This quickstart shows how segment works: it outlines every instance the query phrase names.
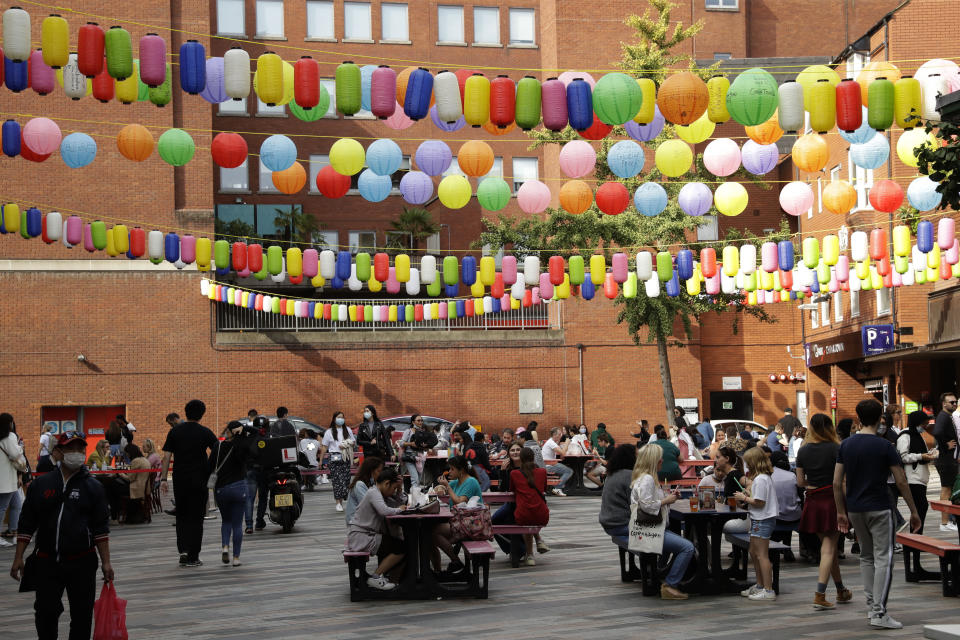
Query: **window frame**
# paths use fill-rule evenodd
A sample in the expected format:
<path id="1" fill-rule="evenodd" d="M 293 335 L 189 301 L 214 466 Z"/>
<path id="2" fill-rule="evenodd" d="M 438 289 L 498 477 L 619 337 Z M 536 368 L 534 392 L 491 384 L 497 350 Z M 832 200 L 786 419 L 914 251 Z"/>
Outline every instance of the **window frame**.
<path id="1" fill-rule="evenodd" d="M 739 0 L 705 0 L 704 7 L 706 11 L 739 11 Z M 726 5 L 732 1 L 733 6 L 728 6 Z"/>
<path id="2" fill-rule="evenodd" d="M 283 195 L 275 186 L 272 181 L 272 172 L 258 159 L 258 182 L 257 193 L 275 195 Z M 270 179 L 265 182 L 264 178 L 265 174 Z"/>
<path id="3" fill-rule="evenodd" d="M 437 5 L 437 45 L 455 45 L 466 46 L 465 35 L 465 26 L 464 5 Z M 445 9 L 449 10 L 454 9 L 459 10 L 460 18 L 460 40 L 445 40 L 441 38 L 441 21 L 440 12 Z"/>
<path id="4" fill-rule="evenodd" d="M 372 16 L 372 3 L 354 0 L 348 0 L 343 3 L 343 42 L 366 43 L 373 43 Z M 347 34 L 347 14 L 348 6 L 357 8 L 366 7 L 366 37 L 355 37 Z"/>
<path id="5" fill-rule="evenodd" d="M 217 0 L 217 35 L 236 35 L 246 37 L 245 0 Z M 239 32 L 225 31 L 221 29 L 221 16 L 239 16 L 239 21 L 242 27 Z M 239 11 L 221 10 L 221 3 L 237 5 L 242 9 Z"/>
<path id="6" fill-rule="evenodd" d="M 321 169 L 329 164 L 329 155 L 325 154 L 310 154 L 308 160 L 308 194 L 315 195 L 322 195 L 320 191 L 317 187 L 316 180 L 317 175 Z"/>
<path id="7" fill-rule="evenodd" d="M 535 48 L 538 46 L 537 41 L 537 29 L 536 8 L 511 7 L 508 11 L 508 34 L 507 43 L 509 47 L 530 48 Z M 532 14 L 531 37 L 531 41 L 520 40 L 514 38 L 514 22 L 512 16 L 518 14 Z"/>
<path id="8" fill-rule="evenodd" d="M 267 106 L 257 95 L 257 110 L 254 117 L 275 118 L 285 118 L 288 116 L 286 105 L 281 105 Z"/>
<path id="9" fill-rule="evenodd" d="M 500 23 L 500 7 L 496 6 L 488 6 L 476 5 L 472 7 L 473 9 L 473 37 L 471 45 L 481 47 L 502 47 Z M 496 17 L 493 23 L 496 28 L 496 41 L 483 41 L 478 39 L 478 26 L 480 23 L 479 16 L 489 15 L 492 12 Z"/>
<path id="10" fill-rule="evenodd" d="M 316 41 L 337 42 L 336 33 L 336 14 L 333 0 L 306 0 L 305 7 L 305 21 L 306 35 L 305 40 L 310 41 Z M 329 35 L 315 35 L 311 34 L 311 5 L 318 7 L 329 8 L 329 18 L 330 30 Z M 327 13 L 325 9 L 324 13 Z"/>
<path id="11" fill-rule="evenodd" d="M 319 79 L 320 84 L 326 88 L 330 99 L 327 112 L 323 116 L 323 118 L 332 119 L 339 119 L 339 113 L 336 109 L 336 103 L 335 78 L 322 78 Z"/>
<path id="12" fill-rule="evenodd" d="M 702 224 L 697 226 L 697 242 L 719 241 L 719 221 L 718 216 L 708 214 L 701 217 L 706 221 Z M 713 233 L 711 237 L 706 237 L 706 233 L 712 229 Z"/>
<path id="13" fill-rule="evenodd" d="M 228 98 L 228 100 L 218 104 L 217 115 L 219 117 L 249 117 L 250 115 L 248 109 L 248 102 L 247 98 L 243 98 L 240 100 L 234 100 Z M 224 111 L 223 106 L 228 104 L 233 105 L 242 105 L 242 110 L 239 109 L 235 111 Z"/>
<path id="14" fill-rule="evenodd" d="M 396 2 L 383 2 L 380 7 L 381 17 L 381 38 L 379 42 L 382 44 L 411 44 L 409 26 L 409 4 Z M 388 7 L 402 7 L 404 8 L 405 25 L 406 37 L 402 39 L 387 38 L 384 29 L 387 22 L 386 16 L 384 10 Z"/>
<path id="15" fill-rule="evenodd" d="M 256 0 L 256 12 L 255 39 L 274 40 L 285 40 L 285 9 L 284 0 Z M 275 7 L 279 4 L 280 33 L 265 33 L 260 31 L 261 19 L 261 7 Z"/>
<path id="16" fill-rule="evenodd" d="M 377 246 L 377 234 L 376 230 L 371 230 L 352 230 L 348 231 L 348 249 L 353 256 L 359 253 L 361 248 L 368 251 L 376 250 Z M 372 246 L 362 245 L 361 246 L 359 234 L 372 234 L 374 239 Z"/>
<path id="17" fill-rule="evenodd" d="M 539 180 L 539 158 L 526 156 L 511 157 L 512 167 L 511 183 L 512 193 L 515 195 L 522 184 L 529 180 Z M 531 178 L 526 178 L 518 182 L 517 162 L 519 159 L 521 166 L 525 164 L 533 166 L 535 170 L 535 177 Z"/>
<path id="18" fill-rule="evenodd" d="M 312 242 L 319 250 L 328 250 L 337 251 L 339 248 L 339 232 L 336 230 L 316 230 L 312 236 Z M 323 237 L 329 234 L 332 234 L 334 240 L 332 244 Z"/>
<path id="19" fill-rule="evenodd" d="M 251 193 L 250 189 L 249 162 L 249 156 L 240 166 L 232 168 L 219 167 L 218 186 L 218 192 L 226 194 L 247 194 Z M 240 187 L 224 187 L 224 172 L 235 172 L 239 174 L 240 170 L 244 172 L 245 176 L 244 186 Z"/>
<path id="20" fill-rule="evenodd" d="M 834 311 L 834 323 L 840 323 L 844 320 L 843 314 L 842 299 L 842 290 L 840 288 L 832 294 Z"/>
<path id="21" fill-rule="evenodd" d="M 877 317 L 891 315 L 892 311 L 892 294 L 891 289 L 885 287 L 876 288 L 876 313 Z"/>
<path id="22" fill-rule="evenodd" d="M 851 310 L 850 315 L 851 319 L 856 318 L 860 316 L 860 302 L 859 298 L 860 294 L 860 290 L 856 291 L 850 290 L 850 308 Z"/>

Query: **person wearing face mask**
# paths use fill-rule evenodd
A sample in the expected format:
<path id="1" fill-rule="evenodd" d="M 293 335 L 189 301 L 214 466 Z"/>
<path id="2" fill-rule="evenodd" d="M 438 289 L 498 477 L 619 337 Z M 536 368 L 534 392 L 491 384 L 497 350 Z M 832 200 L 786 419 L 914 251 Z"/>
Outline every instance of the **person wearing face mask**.
<path id="1" fill-rule="evenodd" d="M 329 429 L 325 432 L 321 444 L 321 451 L 318 457 L 322 460 L 324 455 L 329 453 L 329 467 L 336 505 L 336 512 L 344 512 L 343 501 L 347 499 L 349 491 L 348 486 L 350 479 L 350 469 L 352 462 L 352 452 L 356 441 L 351 431 L 345 424 L 345 418 L 343 412 L 335 412 L 332 417 Z"/>
<path id="2" fill-rule="evenodd" d="M 365 405 L 363 412 L 363 422 L 359 425 L 356 438 L 358 443 L 362 448 L 365 457 L 370 456 L 378 457 L 386 461 L 394 461 L 395 457 L 390 434 L 394 429 L 390 427 L 385 427 L 379 419 L 375 407 L 371 405 Z"/>
<path id="3" fill-rule="evenodd" d="M 36 590 L 35 608 L 35 624 L 38 638 L 45 639 L 57 638 L 59 617 L 63 612 L 62 596 L 66 589 L 70 607 L 70 638 L 90 638 L 93 617 L 98 553 L 104 581 L 113 581 L 115 576 L 110 560 L 109 541 L 109 508 L 103 488 L 84 467 L 86 444 L 85 434 L 78 431 L 68 431 L 59 435 L 51 455 L 59 464 L 59 469 L 36 478 L 29 486 L 18 527 L 17 547 L 10 573 L 15 580 L 28 580 L 21 588 Z M 25 575 L 25 551 L 35 537 L 35 550 L 29 574 Z"/>

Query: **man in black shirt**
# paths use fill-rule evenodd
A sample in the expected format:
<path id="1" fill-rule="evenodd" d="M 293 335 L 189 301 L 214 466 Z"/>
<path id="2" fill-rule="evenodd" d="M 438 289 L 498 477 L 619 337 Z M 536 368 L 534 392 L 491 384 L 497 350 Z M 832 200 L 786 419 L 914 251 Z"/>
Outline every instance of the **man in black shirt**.
<path id="1" fill-rule="evenodd" d="M 207 481 L 209 474 L 209 451 L 214 451 L 218 445 L 218 440 L 212 431 L 197 422 L 205 414 L 205 404 L 199 400 L 191 400 L 185 407 L 186 421 L 171 428 L 163 446 L 164 453 L 161 486 L 163 493 L 167 492 L 167 474 L 172 456 L 175 460 L 173 475 L 174 493 L 177 507 L 176 514 L 177 543 L 181 567 L 197 567 L 203 565 L 199 559 L 208 494 Z"/>
<path id="2" fill-rule="evenodd" d="M 270 426 L 269 437 L 286 436 L 296 436 L 296 429 L 286 418 L 288 411 L 287 407 L 281 406 L 276 409 L 277 420 Z"/>
<path id="3" fill-rule="evenodd" d="M 957 410 L 957 394 L 953 392 L 945 392 L 940 395 L 941 410 L 936 418 L 933 434 L 936 441 L 939 455 L 934 464 L 940 477 L 941 487 L 940 500 L 950 500 L 952 489 L 958 473 L 958 460 L 957 433 L 952 413 Z M 942 512 L 940 530 L 946 532 L 956 532 L 957 524 L 949 521 L 949 514 Z"/>

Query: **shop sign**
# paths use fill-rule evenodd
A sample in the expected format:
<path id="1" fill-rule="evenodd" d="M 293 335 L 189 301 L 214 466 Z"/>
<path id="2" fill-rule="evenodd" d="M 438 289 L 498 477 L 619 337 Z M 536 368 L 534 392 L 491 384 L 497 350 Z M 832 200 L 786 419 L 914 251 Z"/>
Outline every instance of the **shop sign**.
<path id="1" fill-rule="evenodd" d="M 894 327 L 891 323 L 882 325 L 866 325 L 861 328 L 862 350 L 865 355 L 871 355 L 883 353 L 894 349 Z"/>
<path id="2" fill-rule="evenodd" d="M 860 332 L 844 334 L 817 342 L 806 343 L 805 347 L 806 363 L 808 367 L 817 366 L 861 358 L 863 354 L 863 345 Z"/>
<path id="3" fill-rule="evenodd" d="M 742 390 L 742 378 L 738 376 L 736 377 L 722 377 L 722 390 Z"/>

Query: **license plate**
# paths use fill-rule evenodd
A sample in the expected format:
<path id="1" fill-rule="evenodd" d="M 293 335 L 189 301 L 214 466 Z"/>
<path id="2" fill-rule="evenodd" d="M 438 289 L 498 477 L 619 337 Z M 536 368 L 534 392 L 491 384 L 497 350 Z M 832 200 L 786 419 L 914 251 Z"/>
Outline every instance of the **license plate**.
<path id="1" fill-rule="evenodd" d="M 293 506 L 294 503 L 292 494 L 279 494 L 274 496 L 274 506 L 277 507 Z"/>

